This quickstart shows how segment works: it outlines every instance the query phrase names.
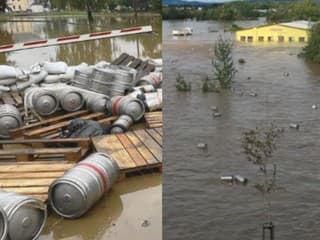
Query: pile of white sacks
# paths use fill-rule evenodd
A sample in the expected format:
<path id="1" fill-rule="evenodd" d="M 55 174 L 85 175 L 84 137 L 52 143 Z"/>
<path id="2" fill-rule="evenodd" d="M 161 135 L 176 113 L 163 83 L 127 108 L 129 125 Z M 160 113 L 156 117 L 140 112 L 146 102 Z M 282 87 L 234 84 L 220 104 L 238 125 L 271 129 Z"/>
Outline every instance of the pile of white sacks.
<path id="1" fill-rule="evenodd" d="M 94 90 L 86 88 L 85 86 L 81 87 L 72 86 L 71 84 L 75 77 L 76 72 L 90 75 L 95 70 L 110 68 L 109 62 L 101 61 L 94 65 L 90 65 L 83 63 L 76 66 L 69 66 L 64 62 L 43 62 L 32 65 L 29 69 L 22 69 L 11 66 L 4 65 L 0 65 L 0 97 L 4 92 L 17 91 L 21 93 L 24 97 L 24 102 L 25 114 L 27 115 L 30 109 L 43 116 L 49 116 L 59 111 L 68 112 L 74 112 L 83 109 L 87 109 L 93 112 L 104 112 L 110 115 L 126 115 L 121 118 L 126 122 L 123 132 L 134 122 L 140 121 L 134 116 L 134 111 L 139 111 L 138 116 L 142 117 L 144 111 L 154 111 L 162 109 L 162 60 L 151 61 L 156 67 L 155 71 L 134 80 L 129 92 L 123 97 L 121 109 L 126 109 L 119 112 L 114 112 L 114 104 L 120 104 L 114 100 L 116 96 L 109 96 L 106 94 L 94 92 Z M 2 116 L 6 116 L 6 112 L 2 112 Z"/>

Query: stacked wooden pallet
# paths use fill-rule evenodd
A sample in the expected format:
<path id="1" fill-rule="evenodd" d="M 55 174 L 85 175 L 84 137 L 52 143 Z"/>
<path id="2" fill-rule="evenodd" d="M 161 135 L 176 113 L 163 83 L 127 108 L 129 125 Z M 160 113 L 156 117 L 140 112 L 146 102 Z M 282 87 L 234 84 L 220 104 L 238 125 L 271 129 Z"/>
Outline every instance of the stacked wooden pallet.
<path id="1" fill-rule="evenodd" d="M 162 127 L 162 111 L 159 111 L 155 112 L 149 112 L 145 113 L 144 117 L 146 122 L 146 126 L 149 128 L 157 128 Z"/>
<path id="2" fill-rule="evenodd" d="M 30 139 L 44 138 L 48 138 L 50 139 L 55 138 L 59 138 L 60 132 L 66 129 L 69 125 L 72 120 L 76 118 L 81 118 L 87 120 L 95 120 L 104 125 L 109 125 L 118 118 L 117 116 L 107 117 L 102 113 L 90 113 L 86 110 L 76 112 L 67 114 L 55 117 L 48 118 L 32 124 L 26 125 L 20 128 L 16 129 L 10 131 L 11 138 L 18 138 L 22 137 Z"/>
<path id="3" fill-rule="evenodd" d="M 111 62 L 111 64 L 115 65 L 119 65 L 126 66 L 136 69 L 138 71 L 140 71 L 148 73 L 154 71 L 155 67 L 154 65 L 149 63 L 148 61 L 144 61 L 138 58 L 136 58 L 132 56 L 125 53 L 122 53 L 118 58 Z"/>
<path id="4" fill-rule="evenodd" d="M 65 171 L 74 166 L 74 164 L 84 158 L 91 151 L 91 144 L 90 139 L 64 139 L 54 140 L 50 139 L 28 140 L 16 140 L 0 141 L 0 189 L 2 190 L 14 192 L 33 196 L 43 201 L 47 199 L 47 192 L 50 184 L 57 178 L 63 175 Z"/>

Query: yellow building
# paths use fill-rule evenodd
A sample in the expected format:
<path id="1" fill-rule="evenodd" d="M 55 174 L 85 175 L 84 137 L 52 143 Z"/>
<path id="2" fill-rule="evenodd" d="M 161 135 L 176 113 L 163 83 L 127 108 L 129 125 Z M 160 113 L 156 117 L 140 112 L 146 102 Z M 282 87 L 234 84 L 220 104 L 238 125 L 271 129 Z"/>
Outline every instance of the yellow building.
<path id="1" fill-rule="evenodd" d="M 16 11 L 27 11 L 25 10 L 29 9 L 30 3 L 29 5 L 29 0 L 8 0 L 7 5 L 8 3 L 8 6 L 11 10 L 15 12 Z"/>
<path id="2" fill-rule="evenodd" d="M 311 26 L 310 22 L 306 21 L 294 21 L 296 22 L 282 23 L 269 25 L 259 26 L 253 28 L 240 30 L 236 32 L 236 40 L 240 42 L 267 43 L 303 43 L 307 42 L 309 33 Z"/>

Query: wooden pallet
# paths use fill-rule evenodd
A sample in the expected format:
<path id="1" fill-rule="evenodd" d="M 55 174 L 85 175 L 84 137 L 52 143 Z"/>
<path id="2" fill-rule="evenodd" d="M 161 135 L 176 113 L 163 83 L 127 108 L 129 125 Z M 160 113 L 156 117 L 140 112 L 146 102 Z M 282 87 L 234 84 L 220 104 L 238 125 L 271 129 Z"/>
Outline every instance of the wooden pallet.
<path id="1" fill-rule="evenodd" d="M 60 138 L 60 132 L 68 127 L 72 120 L 76 118 L 81 118 L 87 120 L 95 120 L 104 125 L 109 125 L 119 117 L 117 116 L 107 117 L 102 113 L 90 113 L 86 110 L 82 110 L 84 111 L 80 111 L 63 115 L 61 116 L 49 118 L 45 120 L 40 121 L 36 123 L 27 125 L 17 129 L 11 130 L 9 133 L 11 138 L 18 138 L 23 137 L 29 139 L 45 138 L 49 139 Z"/>
<path id="2" fill-rule="evenodd" d="M 1 99 L 0 97 L 0 104 L 8 104 L 13 105 L 18 108 L 24 107 L 23 106 L 23 98 L 20 94 L 19 92 L 4 92 L 2 95 Z"/>
<path id="3" fill-rule="evenodd" d="M 162 171 L 162 128 L 156 128 L 154 129 L 146 129 L 133 131 L 122 134 L 100 136 L 92 138 L 92 141 L 95 149 L 99 152 L 103 152 L 108 154 L 112 156 L 118 164 L 120 168 L 121 172 L 121 178 L 128 176 L 133 173 L 142 172 L 148 169 L 157 169 L 158 171 Z"/>
<path id="4" fill-rule="evenodd" d="M 61 177 L 66 171 L 74 166 L 74 163 L 52 162 L 47 163 L 33 162 L 21 162 L 17 163 L 0 163 L 0 189 L 6 191 L 18 193 L 32 196 L 43 201 L 47 200 L 48 189 L 51 183 L 57 178 Z"/>
<path id="5" fill-rule="evenodd" d="M 0 141 L 0 163 L 11 162 L 22 162 L 43 161 L 45 162 L 56 161 L 77 162 L 86 156 L 91 149 L 91 140 L 88 138 L 78 139 L 74 139 L 71 138 L 67 139 L 47 139 L 25 140 L 14 140 Z"/>
<path id="6" fill-rule="evenodd" d="M 150 128 L 157 128 L 162 127 L 162 111 L 159 111 L 155 112 L 149 112 L 145 113 L 144 117 L 146 122 L 147 127 Z"/>
<path id="7" fill-rule="evenodd" d="M 138 58 L 136 58 L 132 56 L 125 53 L 122 53 L 119 57 L 111 62 L 112 65 L 118 65 L 127 66 L 136 69 L 137 71 L 146 72 L 146 74 L 147 74 L 155 70 L 155 66 L 147 61 L 144 61 Z"/>

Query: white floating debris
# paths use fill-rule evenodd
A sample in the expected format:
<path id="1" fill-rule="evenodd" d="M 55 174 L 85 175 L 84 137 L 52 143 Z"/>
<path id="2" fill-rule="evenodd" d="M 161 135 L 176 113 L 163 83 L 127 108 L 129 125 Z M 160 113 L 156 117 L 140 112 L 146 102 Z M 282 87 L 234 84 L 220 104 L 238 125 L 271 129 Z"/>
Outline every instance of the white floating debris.
<path id="1" fill-rule="evenodd" d="M 234 181 L 234 177 L 232 176 L 223 176 L 219 178 L 223 181 L 229 182 L 233 182 Z"/>
<path id="2" fill-rule="evenodd" d="M 212 106 L 211 105 L 210 110 L 214 111 L 218 111 L 218 108 L 216 106 Z"/>
<path id="3" fill-rule="evenodd" d="M 312 109 L 316 110 L 317 108 L 318 110 L 318 106 L 316 105 L 312 105 Z"/>
<path id="4" fill-rule="evenodd" d="M 246 184 L 248 181 L 248 179 L 239 175 L 235 175 L 234 178 L 238 183 Z"/>
<path id="5" fill-rule="evenodd" d="M 292 123 L 288 126 L 290 126 L 290 128 L 299 129 L 300 128 L 299 124 Z"/>
<path id="6" fill-rule="evenodd" d="M 222 114 L 218 112 L 214 112 L 213 115 L 213 117 L 221 117 L 222 115 Z"/>
<path id="7" fill-rule="evenodd" d="M 256 97 L 258 96 L 258 94 L 254 92 L 250 92 L 249 95 L 249 96 Z"/>
<path id="8" fill-rule="evenodd" d="M 199 143 L 197 146 L 197 148 L 204 149 L 206 149 L 207 148 L 207 144 L 205 143 Z"/>
<path id="9" fill-rule="evenodd" d="M 219 178 L 222 180 L 222 181 L 234 183 L 234 182 L 238 183 L 245 184 L 248 182 L 248 179 L 239 175 L 234 175 L 230 176 L 223 176 Z"/>

